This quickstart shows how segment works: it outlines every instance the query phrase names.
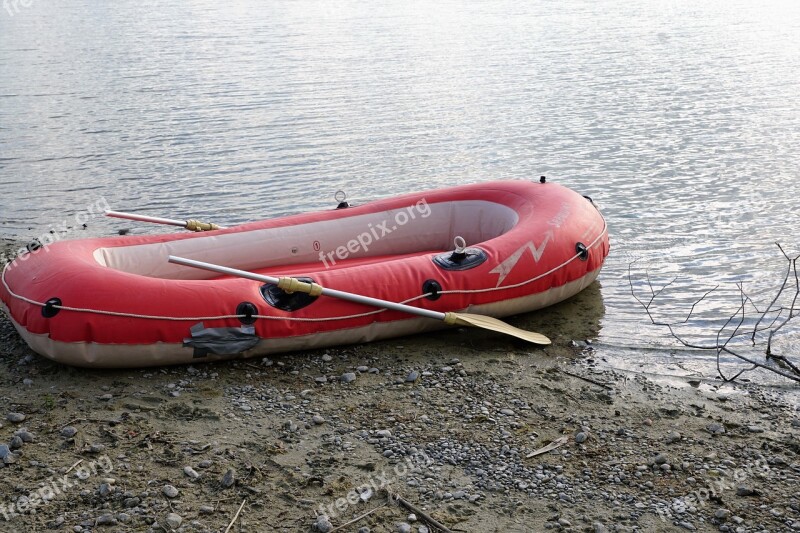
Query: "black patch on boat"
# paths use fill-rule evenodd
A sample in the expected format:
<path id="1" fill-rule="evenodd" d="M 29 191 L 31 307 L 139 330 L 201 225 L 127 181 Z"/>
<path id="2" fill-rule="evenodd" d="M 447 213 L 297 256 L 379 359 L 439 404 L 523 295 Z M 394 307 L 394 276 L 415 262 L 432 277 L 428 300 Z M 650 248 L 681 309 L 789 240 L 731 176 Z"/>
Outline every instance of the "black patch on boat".
<path id="1" fill-rule="evenodd" d="M 57 315 L 60 309 L 53 306 L 62 306 L 62 301 L 58 298 L 52 298 L 47 300 L 42 308 L 41 312 L 43 317 L 47 318 L 51 318 Z"/>
<path id="2" fill-rule="evenodd" d="M 191 337 L 184 339 L 183 346 L 195 348 L 193 358 L 202 358 L 210 354 L 219 355 L 232 355 L 244 352 L 258 344 L 260 338 L 256 335 L 254 325 L 244 325 L 239 328 L 205 328 L 201 321 L 190 328 Z"/>
<path id="3" fill-rule="evenodd" d="M 317 298 L 306 293 L 298 292 L 288 293 L 276 285 L 276 284 L 264 284 L 260 289 L 262 295 L 267 303 L 273 307 L 289 312 L 295 311 L 305 307 L 313 303 Z M 298 280 L 308 283 L 313 283 L 314 279 L 307 277 L 299 277 Z"/>
<path id="4" fill-rule="evenodd" d="M 433 301 L 438 300 L 441 296 L 440 291 L 442 291 L 442 285 L 437 281 L 432 279 L 428 279 L 423 283 L 422 288 L 422 293 L 427 294 L 426 298 Z"/>
<path id="5" fill-rule="evenodd" d="M 433 262 L 439 267 L 445 270 L 456 271 L 460 271 L 473 268 L 481 264 L 487 260 L 487 256 L 485 252 L 478 248 L 468 248 L 460 252 L 446 252 L 438 255 L 433 258 Z"/>
<path id="6" fill-rule="evenodd" d="M 251 325 L 258 319 L 252 315 L 258 315 L 258 310 L 254 303 L 244 301 L 238 304 L 235 315 L 243 315 L 245 316 L 240 316 L 239 320 L 242 324 L 247 325 Z"/>
<path id="7" fill-rule="evenodd" d="M 578 242 L 575 247 L 576 253 L 581 261 L 587 261 L 589 257 L 589 251 L 586 245 L 580 242 Z"/>

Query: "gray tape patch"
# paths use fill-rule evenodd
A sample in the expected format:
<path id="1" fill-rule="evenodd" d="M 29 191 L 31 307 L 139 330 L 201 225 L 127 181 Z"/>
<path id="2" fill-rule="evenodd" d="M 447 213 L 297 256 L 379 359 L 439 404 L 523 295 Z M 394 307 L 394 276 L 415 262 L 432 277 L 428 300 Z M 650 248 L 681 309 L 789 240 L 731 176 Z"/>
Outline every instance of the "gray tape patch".
<path id="1" fill-rule="evenodd" d="M 205 357 L 209 354 L 222 355 L 232 355 L 241 353 L 255 346 L 261 339 L 256 335 L 254 326 L 246 325 L 236 328 L 204 328 L 203 322 L 193 325 L 190 330 L 191 338 L 185 338 L 182 346 L 194 348 L 194 358 L 200 358 Z"/>

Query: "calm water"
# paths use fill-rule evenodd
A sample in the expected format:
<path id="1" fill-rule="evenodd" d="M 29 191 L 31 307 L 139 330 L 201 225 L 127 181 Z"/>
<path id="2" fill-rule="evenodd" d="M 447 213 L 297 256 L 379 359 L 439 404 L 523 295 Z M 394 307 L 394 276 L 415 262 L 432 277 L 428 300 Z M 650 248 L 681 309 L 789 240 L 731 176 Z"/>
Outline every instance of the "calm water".
<path id="1" fill-rule="evenodd" d="M 684 354 L 662 330 L 650 326 L 629 295 L 627 270 L 634 258 L 637 291 L 646 267 L 656 285 L 681 277 L 658 301 L 659 316 L 682 320 L 696 297 L 720 282 L 721 291 L 698 307 L 699 314 L 685 326 L 691 333 L 706 337 L 721 325 L 714 319 L 738 306 L 737 280 L 761 302 L 780 280 L 784 266 L 775 240 L 797 253 L 800 186 L 800 5 L 797 1 L 626 1 L 436 2 L 354 2 L 166 1 L 8 0 L 0 9 L 0 235 L 31 239 L 103 198 L 113 208 L 178 218 L 204 216 L 225 224 L 332 206 L 334 191 L 344 189 L 355 202 L 420 189 L 502 178 L 535 178 L 541 174 L 596 198 L 610 222 L 613 248 L 597 297 L 605 306 L 597 349 L 616 366 L 679 373 L 710 370 L 705 357 Z M 95 218 L 73 236 L 112 234 L 121 224 Z M 795 348 L 795 332 L 788 330 L 783 347 Z"/>

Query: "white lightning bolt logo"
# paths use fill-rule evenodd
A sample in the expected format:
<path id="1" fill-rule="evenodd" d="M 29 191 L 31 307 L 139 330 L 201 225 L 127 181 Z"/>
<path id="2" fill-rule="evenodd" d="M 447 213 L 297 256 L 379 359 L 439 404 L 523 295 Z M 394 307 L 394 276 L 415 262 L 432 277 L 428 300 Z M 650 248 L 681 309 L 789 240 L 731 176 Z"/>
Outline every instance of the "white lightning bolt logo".
<path id="1" fill-rule="evenodd" d="M 548 230 L 545 234 L 545 238 L 537 248 L 531 240 L 526 243 L 505 260 L 497 265 L 490 273 L 494 273 L 500 275 L 496 286 L 498 288 L 514 268 L 526 250 L 530 250 L 536 263 L 538 263 L 542 256 L 549 241 L 553 238 L 553 234 L 552 230 Z"/>

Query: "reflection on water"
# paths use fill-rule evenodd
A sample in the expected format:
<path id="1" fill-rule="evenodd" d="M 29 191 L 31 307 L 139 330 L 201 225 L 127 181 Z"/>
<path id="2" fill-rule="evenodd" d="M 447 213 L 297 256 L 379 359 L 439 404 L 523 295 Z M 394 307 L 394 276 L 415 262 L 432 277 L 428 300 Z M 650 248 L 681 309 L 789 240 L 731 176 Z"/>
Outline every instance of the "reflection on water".
<path id="1" fill-rule="evenodd" d="M 626 362 L 640 358 L 641 348 L 669 351 L 676 344 L 661 330 L 650 326 L 628 291 L 627 267 L 634 258 L 659 283 L 681 278 L 659 301 L 659 310 L 669 315 L 684 313 L 698 295 L 716 284 L 742 281 L 760 294 L 774 284 L 784 266 L 773 241 L 797 250 L 800 142 L 800 3 L 789 1 L 656 2 L 651 0 L 532 2 L 316 2 L 263 3 L 256 0 L 120 2 L 54 1 L 34 2 L 12 14 L 0 9 L 0 234 L 25 238 L 38 235 L 103 197 L 114 208 L 176 218 L 201 215 L 226 224 L 333 206 L 333 192 L 343 188 L 356 203 L 406 191 L 494 179 L 531 179 L 541 174 L 595 198 L 609 219 L 613 253 L 601 278 L 605 306 L 598 346 L 610 358 Z M 119 221 L 92 220 L 83 235 L 115 234 Z M 713 304 L 723 311 L 735 304 L 735 291 Z M 165 229 L 135 226 L 140 233 Z"/>

